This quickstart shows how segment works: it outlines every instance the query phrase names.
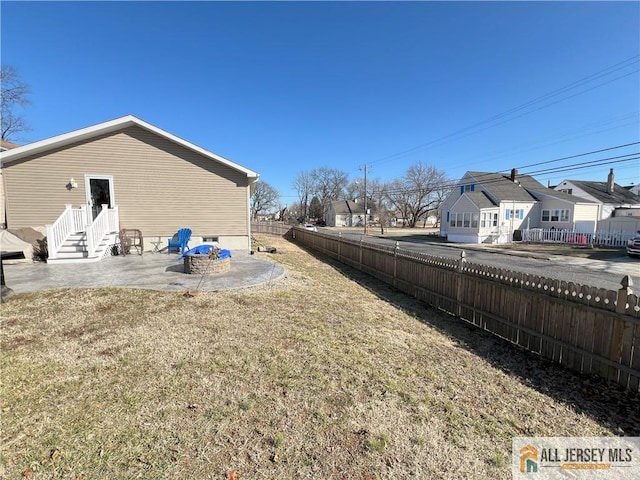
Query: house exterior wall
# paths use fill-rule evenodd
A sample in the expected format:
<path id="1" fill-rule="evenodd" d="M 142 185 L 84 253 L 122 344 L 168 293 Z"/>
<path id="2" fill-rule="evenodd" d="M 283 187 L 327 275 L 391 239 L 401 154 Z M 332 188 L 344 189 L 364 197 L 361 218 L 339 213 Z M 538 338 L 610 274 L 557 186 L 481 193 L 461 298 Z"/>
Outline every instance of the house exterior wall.
<path id="1" fill-rule="evenodd" d="M 0 168 L 0 228 L 6 228 L 5 207 L 5 200 L 4 181 L 3 170 L 4 169 Z"/>
<path id="2" fill-rule="evenodd" d="M 535 211 L 533 202 L 517 202 L 507 201 L 501 203 L 499 209 L 499 224 L 501 233 L 505 233 L 510 237 L 514 230 L 520 230 L 529 226 L 535 225 L 535 219 L 531 213 Z M 516 212 L 516 216 L 511 214 L 512 210 Z M 506 214 L 508 210 L 510 214 Z"/>
<path id="3" fill-rule="evenodd" d="M 479 208 L 467 197 L 463 196 L 458 198 L 457 202 L 449 209 L 450 215 L 448 221 L 448 239 L 452 241 L 452 235 L 456 238 L 465 238 L 464 243 L 477 243 L 478 233 L 478 227 L 472 227 L 471 216 L 479 214 Z M 456 226 L 451 226 L 452 215 L 457 213 L 465 214 L 469 213 L 468 226 L 465 226 L 466 217 L 463 218 L 462 226 L 458 226 L 458 222 L 456 222 Z"/>
<path id="4" fill-rule="evenodd" d="M 545 196 L 540 208 L 539 227 L 546 229 L 573 229 L 574 223 L 576 205 L 550 196 Z M 552 218 L 557 210 L 561 214 L 558 218 L 558 221 L 552 221 Z M 562 217 L 562 211 L 568 211 L 568 215 L 567 219 L 563 221 Z M 545 211 L 551 212 L 548 220 L 543 217 Z M 597 210 L 598 205 L 593 204 Z M 582 217 L 583 221 L 588 218 Z M 587 210 L 581 213 L 585 214 Z M 592 217 L 591 220 L 592 220 L 597 217 Z"/>
<path id="5" fill-rule="evenodd" d="M 249 248 L 249 180 L 244 174 L 137 126 L 133 126 L 114 132 L 9 163 L 4 166 L 8 225 L 12 228 L 44 225 L 54 222 L 62 212 L 65 204 L 82 205 L 86 203 L 85 175 L 113 176 L 115 204 L 119 206 L 120 224 L 122 228 L 140 229 L 145 237 L 169 237 L 181 227 L 191 228 L 195 237 L 219 236 L 220 244 L 228 248 Z M 78 188 L 68 190 L 66 186 L 72 176 L 78 184 Z"/>

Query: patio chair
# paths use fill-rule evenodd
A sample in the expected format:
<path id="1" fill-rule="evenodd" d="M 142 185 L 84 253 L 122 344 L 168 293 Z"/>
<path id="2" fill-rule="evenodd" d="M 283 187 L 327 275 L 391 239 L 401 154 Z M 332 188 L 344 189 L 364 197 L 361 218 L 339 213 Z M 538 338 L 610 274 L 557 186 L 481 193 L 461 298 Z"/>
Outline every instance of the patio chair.
<path id="1" fill-rule="evenodd" d="M 179 249 L 181 254 L 182 254 L 189 249 L 188 244 L 192 233 L 191 229 L 187 228 L 182 228 L 170 239 L 168 241 L 168 246 L 167 253 L 170 253 L 172 248 L 175 249 Z"/>

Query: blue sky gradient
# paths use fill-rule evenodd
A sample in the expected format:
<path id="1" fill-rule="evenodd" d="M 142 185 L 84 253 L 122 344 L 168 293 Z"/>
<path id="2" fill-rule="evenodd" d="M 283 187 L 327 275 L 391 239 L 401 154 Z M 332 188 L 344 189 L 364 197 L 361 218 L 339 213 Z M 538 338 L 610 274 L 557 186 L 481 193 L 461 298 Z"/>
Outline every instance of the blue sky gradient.
<path id="1" fill-rule="evenodd" d="M 636 160 L 537 174 L 539 170 L 638 152 L 638 145 L 534 168 L 526 165 L 640 141 L 640 85 L 638 72 L 640 49 L 640 6 L 638 2 L 59 2 L 3 2 L 1 6 L 1 63 L 14 65 L 32 89 L 32 105 L 23 111 L 33 130 L 23 135 L 22 142 L 34 141 L 130 114 L 256 171 L 281 193 L 283 205 L 297 200 L 291 183 L 298 172 L 324 166 L 343 169 L 354 179 L 362 175 L 359 166 L 369 164 L 369 176 L 384 181 L 402 176 L 411 164 L 422 161 L 445 171 L 451 179 L 459 178 L 468 170 L 507 171 L 516 166 L 545 184 L 555 184 L 566 178 L 605 181 L 609 168 L 615 168 L 617 184 L 627 185 L 640 182 L 640 163 Z"/>

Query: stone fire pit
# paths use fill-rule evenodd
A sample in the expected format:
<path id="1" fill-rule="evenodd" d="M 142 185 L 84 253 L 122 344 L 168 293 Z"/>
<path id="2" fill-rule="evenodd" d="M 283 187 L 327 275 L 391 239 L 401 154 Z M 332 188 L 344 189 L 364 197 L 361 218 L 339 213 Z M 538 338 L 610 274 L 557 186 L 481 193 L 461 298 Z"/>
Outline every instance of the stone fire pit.
<path id="1" fill-rule="evenodd" d="M 184 272 L 188 274 L 196 274 L 205 275 L 223 273 L 229 271 L 230 267 L 230 258 L 215 259 L 206 254 L 191 254 L 184 256 Z"/>

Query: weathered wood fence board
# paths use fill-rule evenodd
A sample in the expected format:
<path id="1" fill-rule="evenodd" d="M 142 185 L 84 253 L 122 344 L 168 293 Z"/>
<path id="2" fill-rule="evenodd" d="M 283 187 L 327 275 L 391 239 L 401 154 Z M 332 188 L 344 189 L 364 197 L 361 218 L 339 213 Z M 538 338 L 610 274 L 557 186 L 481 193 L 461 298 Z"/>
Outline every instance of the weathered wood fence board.
<path id="1" fill-rule="evenodd" d="M 640 391 L 640 307 L 637 296 L 624 286 L 617 292 L 466 262 L 464 258 L 455 259 L 432 256 L 422 253 L 375 245 L 295 228 L 290 234 L 295 241 L 373 276 L 436 308 L 449 312 L 481 328 L 564 366 L 584 373 L 598 375 L 633 391 Z"/>

